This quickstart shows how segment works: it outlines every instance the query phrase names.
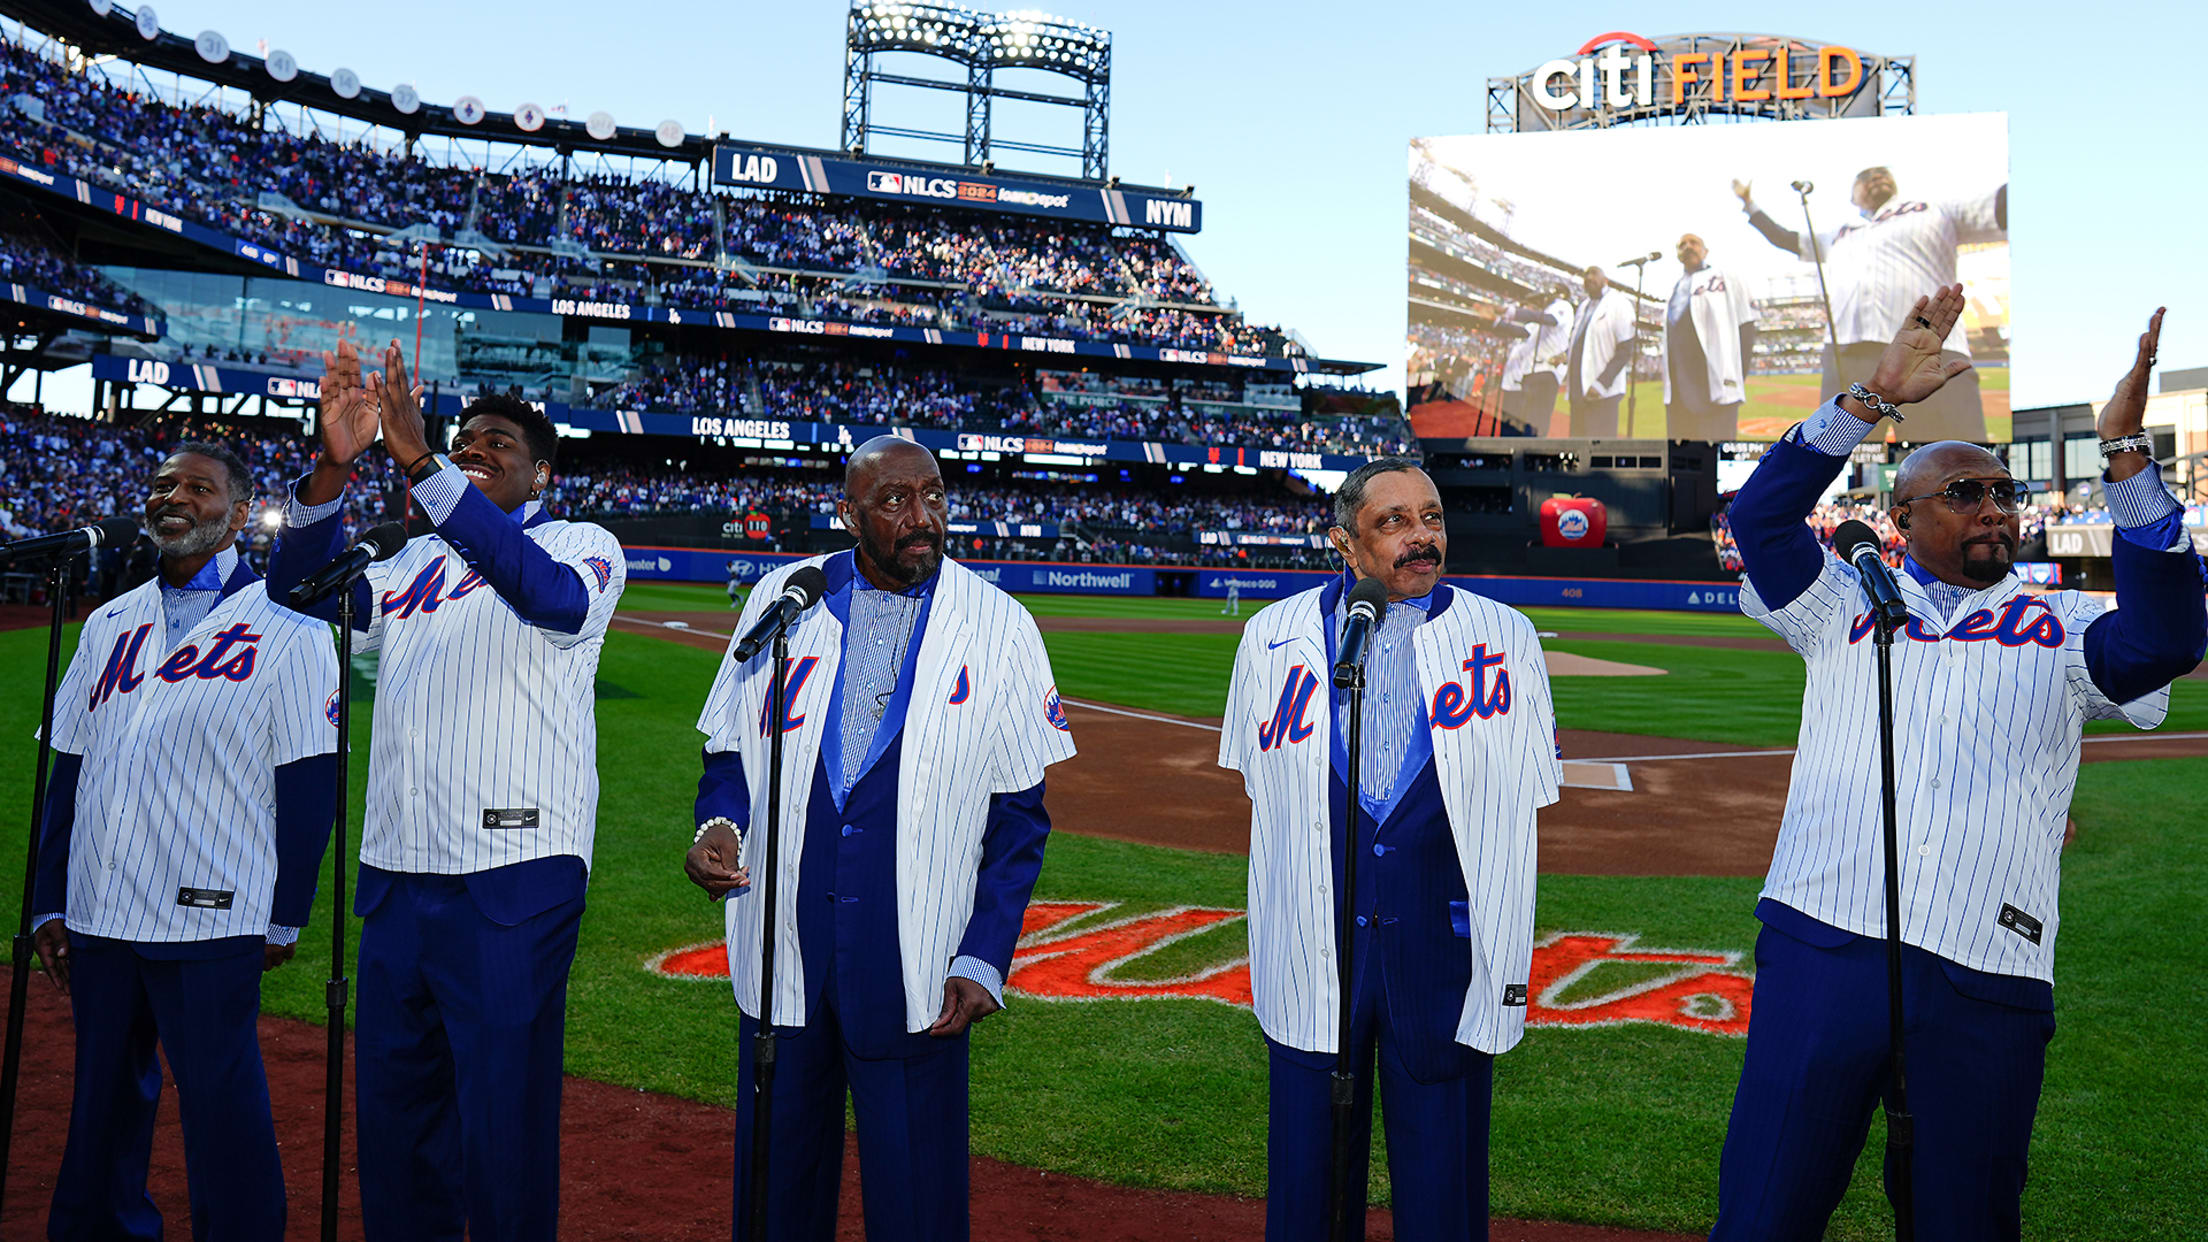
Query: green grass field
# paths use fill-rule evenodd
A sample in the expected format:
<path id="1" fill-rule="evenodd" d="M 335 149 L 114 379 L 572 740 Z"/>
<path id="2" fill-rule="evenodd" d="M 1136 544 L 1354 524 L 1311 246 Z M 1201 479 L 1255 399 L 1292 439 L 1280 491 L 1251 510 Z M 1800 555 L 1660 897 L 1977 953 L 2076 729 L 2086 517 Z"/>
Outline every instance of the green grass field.
<path id="1" fill-rule="evenodd" d="M 2200 936 L 2199 895 L 2208 888 L 2208 758 L 2086 766 L 2073 809 L 2082 833 L 2067 859 L 2058 1020 L 2035 1137 L 2025 1236 L 2035 1239 L 2162 1239 L 2208 1235 L 2208 939 Z M 680 877 L 695 779 L 695 717 L 717 664 L 714 653 L 619 629 L 605 644 L 599 698 L 601 814 L 592 887 L 571 985 L 568 1069 L 581 1076 L 728 1105 L 736 1099 L 735 1013 L 724 982 L 674 981 L 643 969 L 653 954 L 719 938 L 719 913 Z M 1250 1013 L 1203 999 L 1063 1003 L 1016 997 L 1011 1009 L 978 1027 L 973 1057 L 973 1149 L 1019 1164 L 1137 1185 L 1256 1195 L 1264 1192 L 1264 1049 Z M 1501 1214 L 1686 1231 L 1706 1229 L 1714 1203 L 1716 1162 L 1743 1043 L 1665 1026 L 1629 1025 L 1590 1029 L 1537 1028 L 1497 1066 L 1493 1141 L 1494 1209 Z M 1668 669 L 1666 678 L 1556 680 L 1564 727 L 1690 736 L 1721 744 L 1791 745 L 1803 673 L 1790 653 L 1558 639 L 1555 648 Z M 1638 933 L 1644 946 L 1747 952 L 1754 938 L 1754 880 L 1544 876 L 1538 889 L 1540 929 Z M 1066 696 L 1203 716 L 1221 712 L 1234 637 L 1065 631 L 1047 635 L 1059 684 Z M 1175 906 L 1243 906 L 1243 860 L 1059 835 L 1050 845 L 1037 900 L 1118 901 L 1112 919 Z M 19 809 L 0 824 L 0 858 L 21 858 L 43 635 L 0 633 L 0 736 L 0 801 Z M 1760 633 L 1741 617 L 1539 609 L 1537 624 L 1569 634 Z M 325 895 L 298 961 L 266 978 L 268 1011 L 319 1021 L 328 923 Z M 1123 979 L 1172 978 L 1240 955 L 1240 923 L 1230 923 L 1120 968 Z M 1830 1237 L 1885 1237 L 1876 1126 Z M 1038 612 L 1077 616 L 1217 616 L 1216 603 L 1031 599 Z M 726 610 L 721 589 L 639 584 L 622 603 L 630 610 Z M 2169 728 L 2208 729 L 2208 688 L 2184 682 Z M 1584 984 L 1597 993 L 1645 975 L 1646 969 L 1611 963 Z M 373 713 L 362 711 L 352 780 L 359 798 Z M 12 883 L 0 915 L 15 917 Z"/>
<path id="2" fill-rule="evenodd" d="M 1821 401 L 1822 376 L 1815 373 L 1753 376 L 1749 381 L 1740 416 L 1744 438 L 1768 439 L 1808 415 Z M 1635 380 L 1630 397 L 1620 408 L 1621 436 L 1628 438 L 1667 438 L 1663 380 Z M 2009 367 L 1980 367 L 1978 374 L 1981 391 L 2002 393 L 2002 398 L 1986 416 L 1987 434 L 1997 442 L 2011 439 L 2013 420 L 2006 407 L 2011 378 Z"/>

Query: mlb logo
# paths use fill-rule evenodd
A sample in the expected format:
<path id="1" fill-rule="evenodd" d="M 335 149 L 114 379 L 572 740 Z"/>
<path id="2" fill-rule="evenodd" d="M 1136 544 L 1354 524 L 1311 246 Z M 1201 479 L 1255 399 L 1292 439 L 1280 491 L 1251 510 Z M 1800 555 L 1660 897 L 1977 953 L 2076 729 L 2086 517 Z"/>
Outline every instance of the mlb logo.
<path id="1" fill-rule="evenodd" d="M 867 187 L 869 191 L 894 194 L 902 192 L 902 179 L 900 174 L 878 171 L 869 171 L 867 175 Z"/>

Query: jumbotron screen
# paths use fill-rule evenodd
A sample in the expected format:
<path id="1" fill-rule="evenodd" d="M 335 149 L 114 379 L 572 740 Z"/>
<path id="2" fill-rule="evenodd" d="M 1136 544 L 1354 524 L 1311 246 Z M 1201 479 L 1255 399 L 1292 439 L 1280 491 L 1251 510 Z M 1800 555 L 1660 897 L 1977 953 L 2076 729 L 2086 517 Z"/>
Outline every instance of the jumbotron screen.
<path id="1" fill-rule="evenodd" d="M 1904 439 L 2009 440 L 2008 118 L 2001 113 L 1440 137 L 1413 140 L 1409 155 L 1409 294 L 1406 368 L 1411 422 L 1421 437 L 1520 435 L 1720 441 L 1773 439 L 1851 381 L 1869 382 L 1879 353 L 1921 293 L 1961 280 L 1968 308 L 1944 347 L 1975 366 L 1906 417 Z"/>

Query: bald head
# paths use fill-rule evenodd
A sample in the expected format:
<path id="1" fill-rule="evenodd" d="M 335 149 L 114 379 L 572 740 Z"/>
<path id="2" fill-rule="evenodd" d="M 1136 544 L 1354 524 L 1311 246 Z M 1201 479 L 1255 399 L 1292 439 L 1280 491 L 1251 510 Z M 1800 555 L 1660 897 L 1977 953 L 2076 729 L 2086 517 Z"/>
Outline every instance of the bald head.
<path id="1" fill-rule="evenodd" d="M 1983 447 L 1966 442 L 1953 440 L 1932 443 L 1916 448 L 1897 468 L 1893 490 L 1902 497 L 1911 497 L 1941 490 L 1950 482 L 1962 478 L 2008 477 L 2009 473 L 1998 457 Z"/>
<path id="2" fill-rule="evenodd" d="M 1675 253 L 1682 266 L 1691 272 L 1697 270 L 1702 266 L 1707 255 L 1707 245 L 1701 237 L 1692 233 L 1686 233 L 1681 236 L 1676 244 Z"/>
<path id="3" fill-rule="evenodd" d="M 931 452 L 917 443 L 891 435 L 880 435 L 861 444 L 847 460 L 844 486 L 846 494 L 853 495 L 860 491 L 862 478 L 892 463 L 917 466 L 924 461 L 925 468 L 939 474 L 939 468 Z"/>

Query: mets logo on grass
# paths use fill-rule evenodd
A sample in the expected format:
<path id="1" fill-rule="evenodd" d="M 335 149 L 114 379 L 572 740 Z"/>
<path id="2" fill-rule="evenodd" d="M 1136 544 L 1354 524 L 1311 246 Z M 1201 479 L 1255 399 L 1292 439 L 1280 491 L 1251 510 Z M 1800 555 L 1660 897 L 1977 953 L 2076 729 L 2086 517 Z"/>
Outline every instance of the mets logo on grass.
<path id="1" fill-rule="evenodd" d="M 1129 911 L 1111 901 L 1039 900 L 1030 904 L 1005 986 L 1030 998 L 1058 1003 L 1197 999 L 1243 1008 L 1253 1005 L 1245 936 L 1218 930 L 1245 918 L 1242 910 L 1195 906 Z M 1527 1023 L 1535 1027 L 1584 1028 L 1646 1023 L 1717 1036 L 1745 1037 L 1751 1010 L 1752 976 L 1741 968 L 1739 951 L 1645 947 L 1633 933 L 1575 931 L 1552 934 L 1535 944 L 1527 991 Z M 728 973 L 725 945 L 718 941 L 679 948 L 650 958 L 644 965 L 655 975 L 682 980 L 726 980 Z M 1173 948 L 1216 930 L 1215 953 L 1207 960 L 1197 946 Z M 1174 967 L 1160 966 L 1157 957 L 1170 949 Z"/>

